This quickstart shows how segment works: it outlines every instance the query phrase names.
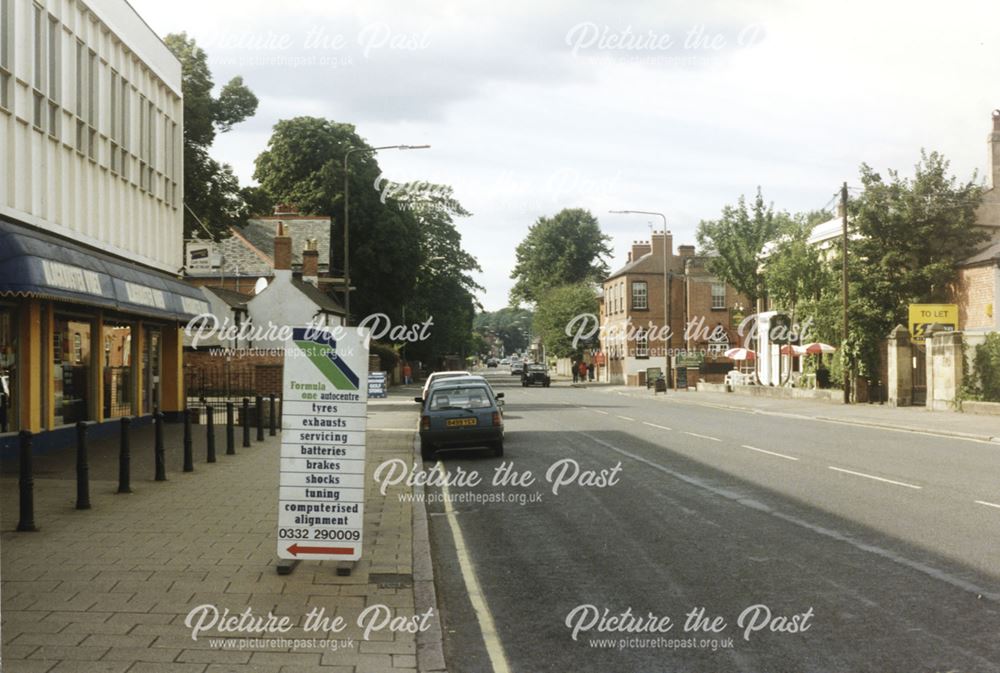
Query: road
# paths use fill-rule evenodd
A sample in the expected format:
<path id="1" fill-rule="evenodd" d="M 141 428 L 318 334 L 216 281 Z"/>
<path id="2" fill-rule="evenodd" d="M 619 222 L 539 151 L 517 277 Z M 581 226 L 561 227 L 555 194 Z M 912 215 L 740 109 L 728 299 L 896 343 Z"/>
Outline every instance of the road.
<path id="1" fill-rule="evenodd" d="M 444 625 L 446 658 L 453 673 L 599 671 L 732 673 L 822 671 L 1000 671 L 1000 452 L 997 445 L 779 416 L 763 416 L 699 405 L 695 393 L 654 400 L 644 390 L 624 395 L 605 388 L 521 388 L 513 377 L 491 371 L 488 375 L 506 395 L 506 455 L 502 460 L 478 451 L 443 452 L 438 463 L 423 463 L 454 478 L 463 471 L 483 477 L 479 485 L 430 486 L 427 490 L 435 575 Z M 536 478 L 532 485 L 493 485 L 495 469 L 503 464 Z M 580 476 L 553 492 L 554 482 L 567 458 L 579 466 Z M 696 627 L 687 617 L 700 608 L 705 618 Z M 600 620 L 627 612 L 637 619 Z"/>

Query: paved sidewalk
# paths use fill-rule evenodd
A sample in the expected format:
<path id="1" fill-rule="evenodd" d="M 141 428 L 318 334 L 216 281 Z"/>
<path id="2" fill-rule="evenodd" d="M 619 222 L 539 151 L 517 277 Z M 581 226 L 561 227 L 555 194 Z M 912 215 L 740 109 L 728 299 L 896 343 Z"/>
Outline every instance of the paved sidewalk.
<path id="1" fill-rule="evenodd" d="M 900 430 L 967 438 L 1000 443 L 1000 418 L 988 416 L 953 412 L 930 411 L 923 407 L 893 407 L 875 404 L 857 404 L 847 405 L 803 399 L 776 399 L 715 392 L 671 391 L 665 395 L 639 388 L 620 386 L 606 386 L 601 391 L 613 394 L 620 394 L 636 397 L 650 397 L 668 403 L 722 407 L 752 413 L 784 415 Z"/>
<path id="2" fill-rule="evenodd" d="M 95 446 L 91 453 L 91 511 L 76 511 L 71 455 L 47 456 L 36 461 L 36 533 L 13 533 L 18 518 L 16 469 L 6 464 L 2 475 L 0 573 L 2 580 L 2 668 L 5 673 L 302 673 L 306 672 L 349 673 L 417 671 L 417 636 L 381 631 L 364 640 L 355 620 L 366 607 L 382 603 L 396 616 L 414 616 L 412 506 L 400 496 L 411 491 L 406 486 L 391 487 L 384 498 L 372 485 L 371 474 L 377 463 L 390 458 L 413 459 L 413 405 L 394 404 L 384 408 L 375 403 L 370 409 L 364 557 L 348 577 L 337 577 L 334 563 L 302 562 L 290 576 L 275 574 L 279 436 L 242 448 L 237 433 L 237 456 L 226 456 L 222 429 L 217 438 L 218 463 L 204 463 L 204 428 L 195 426 L 196 472 L 180 473 L 179 427 L 168 426 L 168 482 L 155 483 L 142 457 L 133 472 L 133 495 L 116 495 L 116 447 Z M 296 626 L 288 633 L 260 635 L 304 642 L 250 644 L 244 634 L 208 632 L 194 642 L 184 620 L 193 607 L 208 603 L 236 614 L 250 606 L 256 615 L 288 616 Z M 339 634 L 307 633 L 302 627 L 303 615 L 314 607 L 345 618 L 349 627 Z M 138 456 L 153 452 L 142 432 L 137 432 L 132 451 Z M 225 648 L 209 641 L 222 635 L 234 638 Z M 325 638 L 338 641 L 338 650 L 318 642 Z"/>

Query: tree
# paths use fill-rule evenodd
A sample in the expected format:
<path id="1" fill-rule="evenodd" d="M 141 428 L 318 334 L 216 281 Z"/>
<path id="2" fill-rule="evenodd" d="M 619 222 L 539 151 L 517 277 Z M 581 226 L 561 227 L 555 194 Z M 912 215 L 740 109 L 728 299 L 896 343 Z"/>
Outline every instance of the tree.
<path id="1" fill-rule="evenodd" d="M 240 189 L 238 180 L 229 165 L 220 163 L 211 158 L 209 151 L 216 134 L 226 132 L 255 113 L 259 101 L 238 75 L 223 86 L 217 98 L 212 95 L 214 84 L 208 65 L 206 53 L 185 33 L 167 35 L 164 42 L 181 63 L 184 116 L 184 198 L 186 207 L 184 214 L 185 236 L 201 228 L 190 211 L 203 223 L 212 235 L 218 237 L 231 226 L 244 222 L 251 212 L 246 198 L 249 194 Z"/>
<path id="2" fill-rule="evenodd" d="M 382 312 L 399 321 L 404 303 L 412 295 L 421 265 L 421 231 L 416 217 L 389 203 L 383 203 L 373 185 L 381 173 L 374 152 L 356 151 L 350 157 L 349 174 L 351 194 L 350 204 L 351 283 L 358 288 L 351 293 L 352 315 L 361 316 Z M 331 269 L 334 275 L 343 276 L 343 160 L 349 148 L 370 149 L 370 145 L 357 134 L 354 125 L 313 117 L 298 117 L 280 121 L 275 125 L 267 149 L 256 158 L 254 177 L 271 200 L 292 205 L 302 212 L 327 215 L 333 219 L 331 250 Z"/>
<path id="3" fill-rule="evenodd" d="M 741 194 L 735 206 L 726 205 L 719 220 L 705 220 L 700 223 L 696 235 L 698 243 L 704 252 L 717 254 L 708 264 L 709 271 L 747 296 L 753 307 L 764 292 L 764 277 L 761 271 L 762 253 L 766 244 L 775 239 L 787 222 L 787 215 L 775 213 L 771 204 L 765 204 L 760 187 L 749 210 L 745 198 Z"/>
<path id="4" fill-rule="evenodd" d="M 540 217 L 530 229 L 528 234 L 516 249 L 517 263 L 510 277 L 517 281 L 510 292 L 511 303 L 515 305 L 522 301 L 536 303 L 548 289 L 563 285 L 587 282 L 599 282 L 608 274 L 608 266 L 604 259 L 611 255 L 610 236 L 602 233 L 598 221 L 589 211 L 582 209 L 564 209 L 552 217 Z"/>
<path id="5" fill-rule="evenodd" d="M 973 254 L 988 236 L 975 225 L 975 211 L 981 200 L 982 188 L 977 184 L 975 174 L 965 183 L 948 174 L 950 164 L 941 154 L 922 150 L 912 178 L 901 178 L 895 170 L 888 170 L 886 179 L 866 164 L 861 164 L 860 175 L 863 190 L 860 196 L 849 203 L 849 211 L 857 238 L 851 241 L 848 255 L 850 287 L 850 332 L 846 350 L 849 361 L 860 375 L 871 375 L 878 362 L 878 344 L 896 324 L 906 324 L 909 304 L 948 300 L 949 285 L 956 279 L 958 263 Z"/>
<path id="6" fill-rule="evenodd" d="M 547 355 L 562 358 L 581 355 L 584 348 L 594 344 L 588 343 L 574 343 L 575 335 L 567 335 L 567 328 L 577 316 L 584 314 L 597 315 L 599 308 L 595 287 L 591 284 L 586 282 L 549 288 L 539 299 L 534 316 L 533 331 L 540 336 L 546 350 Z"/>
<path id="7" fill-rule="evenodd" d="M 822 253 L 816 246 L 809 243 L 809 239 L 815 226 L 830 218 L 830 214 L 822 210 L 809 213 L 801 213 L 787 220 L 787 225 L 776 240 L 765 262 L 764 273 L 768 295 L 777 307 L 788 312 L 794 322 L 797 308 L 801 301 L 818 300 L 823 290 L 831 286 L 833 280 L 830 266 L 824 262 Z"/>
<path id="8" fill-rule="evenodd" d="M 425 184 L 420 188 L 387 195 L 376 187 L 383 179 L 374 151 L 356 151 L 349 156 L 351 284 L 357 288 L 351 294 L 351 307 L 354 317 L 384 312 L 396 324 L 420 322 L 432 318 L 431 339 L 407 345 L 406 357 L 427 359 L 467 350 L 476 307 L 475 292 L 480 289 L 471 274 L 480 270 L 478 262 L 461 247 L 461 235 L 455 227 L 454 218 L 469 216 L 448 186 Z M 354 125 L 313 117 L 301 117 L 277 122 L 267 149 L 257 157 L 255 175 L 261 190 L 271 201 L 287 203 L 304 212 L 329 215 L 333 220 L 331 265 L 334 275 L 343 275 L 343 160 L 348 149 L 371 150 L 371 146 L 357 134 Z"/>
<path id="9" fill-rule="evenodd" d="M 533 312 L 519 307 L 506 307 L 495 312 L 481 312 L 476 316 L 473 329 L 482 334 L 492 334 L 502 342 L 505 352 L 524 351 L 528 345 L 527 333 L 532 323 Z"/>

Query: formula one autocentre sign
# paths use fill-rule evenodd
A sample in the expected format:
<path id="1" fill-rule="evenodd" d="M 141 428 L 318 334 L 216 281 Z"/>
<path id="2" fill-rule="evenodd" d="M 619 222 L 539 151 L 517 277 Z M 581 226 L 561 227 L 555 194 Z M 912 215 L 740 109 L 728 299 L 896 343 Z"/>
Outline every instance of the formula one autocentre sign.
<path id="1" fill-rule="evenodd" d="M 361 559 L 363 530 L 368 352 L 364 342 L 368 332 L 362 328 L 334 328 L 328 333 L 315 328 L 295 328 L 285 346 L 282 405 L 282 425 L 277 546 L 279 558 L 286 559 L 351 561 Z"/>

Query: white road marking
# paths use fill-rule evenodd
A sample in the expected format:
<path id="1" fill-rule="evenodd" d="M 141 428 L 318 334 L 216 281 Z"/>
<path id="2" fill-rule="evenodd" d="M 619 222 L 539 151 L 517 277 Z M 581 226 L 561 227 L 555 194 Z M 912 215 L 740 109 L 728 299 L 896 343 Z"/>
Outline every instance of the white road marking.
<path id="1" fill-rule="evenodd" d="M 602 414 L 605 415 L 609 415 L 609 412 L 597 409 L 590 409 L 596 413 Z"/>
<path id="2" fill-rule="evenodd" d="M 792 514 L 766 506 L 751 498 L 747 498 L 743 492 L 715 486 L 697 477 L 682 473 L 632 453 L 584 432 L 577 432 L 592 441 L 631 459 L 657 470 L 691 486 L 731 501 L 738 505 L 768 514 L 778 519 L 806 529 L 816 534 L 853 547 L 865 553 L 869 553 L 914 570 L 967 592 L 984 597 L 995 602 L 1000 602 L 1000 594 L 985 587 L 971 582 L 962 577 L 950 574 L 936 567 L 901 555 L 897 552 L 858 540 L 852 535 L 810 522 Z"/>
<path id="3" fill-rule="evenodd" d="M 771 451 L 762 449 L 748 445 L 740 445 L 744 448 L 754 451 L 794 461 L 798 461 L 799 459 L 795 457 Z"/>
<path id="4" fill-rule="evenodd" d="M 635 419 L 633 418 L 622 415 L 617 415 L 618 418 L 628 421 L 635 421 Z"/>
<path id="5" fill-rule="evenodd" d="M 485 645 L 494 673 L 510 673 L 511 670 L 498 635 L 493 617 L 486 603 L 485 595 L 479 583 L 459 524 L 451 503 L 449 489 L 445 479 L 442 483 L 441 489 L 445 512 L 452 534 L 458 560 L 470 602 L 476 614 L 483 637 Z M 436 468 L 445 476 L 445 470 L 442 462 L 438 461 Z"/>
<path id="6" fill-rule="evenodd" d="M 648 422 L 643 422 L 645 425 L 659 429 L 668 431 L 672 430 L 672 428 Z"/>
<path id="7" fill-rule="evenodd" d="M 685 431 L 681 431 L 685 434 L 696 437 L 713 441 L 719 442 L 722 441 L 718 438 L 713 437 L 696 433 Z"/>
<path id="8" fill-rule="evenodd" d="M 977 500 L 976 499 L 975 503 L 990 507 L 996 508 L 1000 509 L 1000 504 L 993 503 L 985 501 Z"/>
<path id="9" fill-rule="evenodd" d="M 902 482 L 888 479 L 860 472 L 845 469 L 832 466 L 828 466 L 831 470 L 862 477 L 886 483 L 918 490 L 923 488 L 920 486 Z"/>

